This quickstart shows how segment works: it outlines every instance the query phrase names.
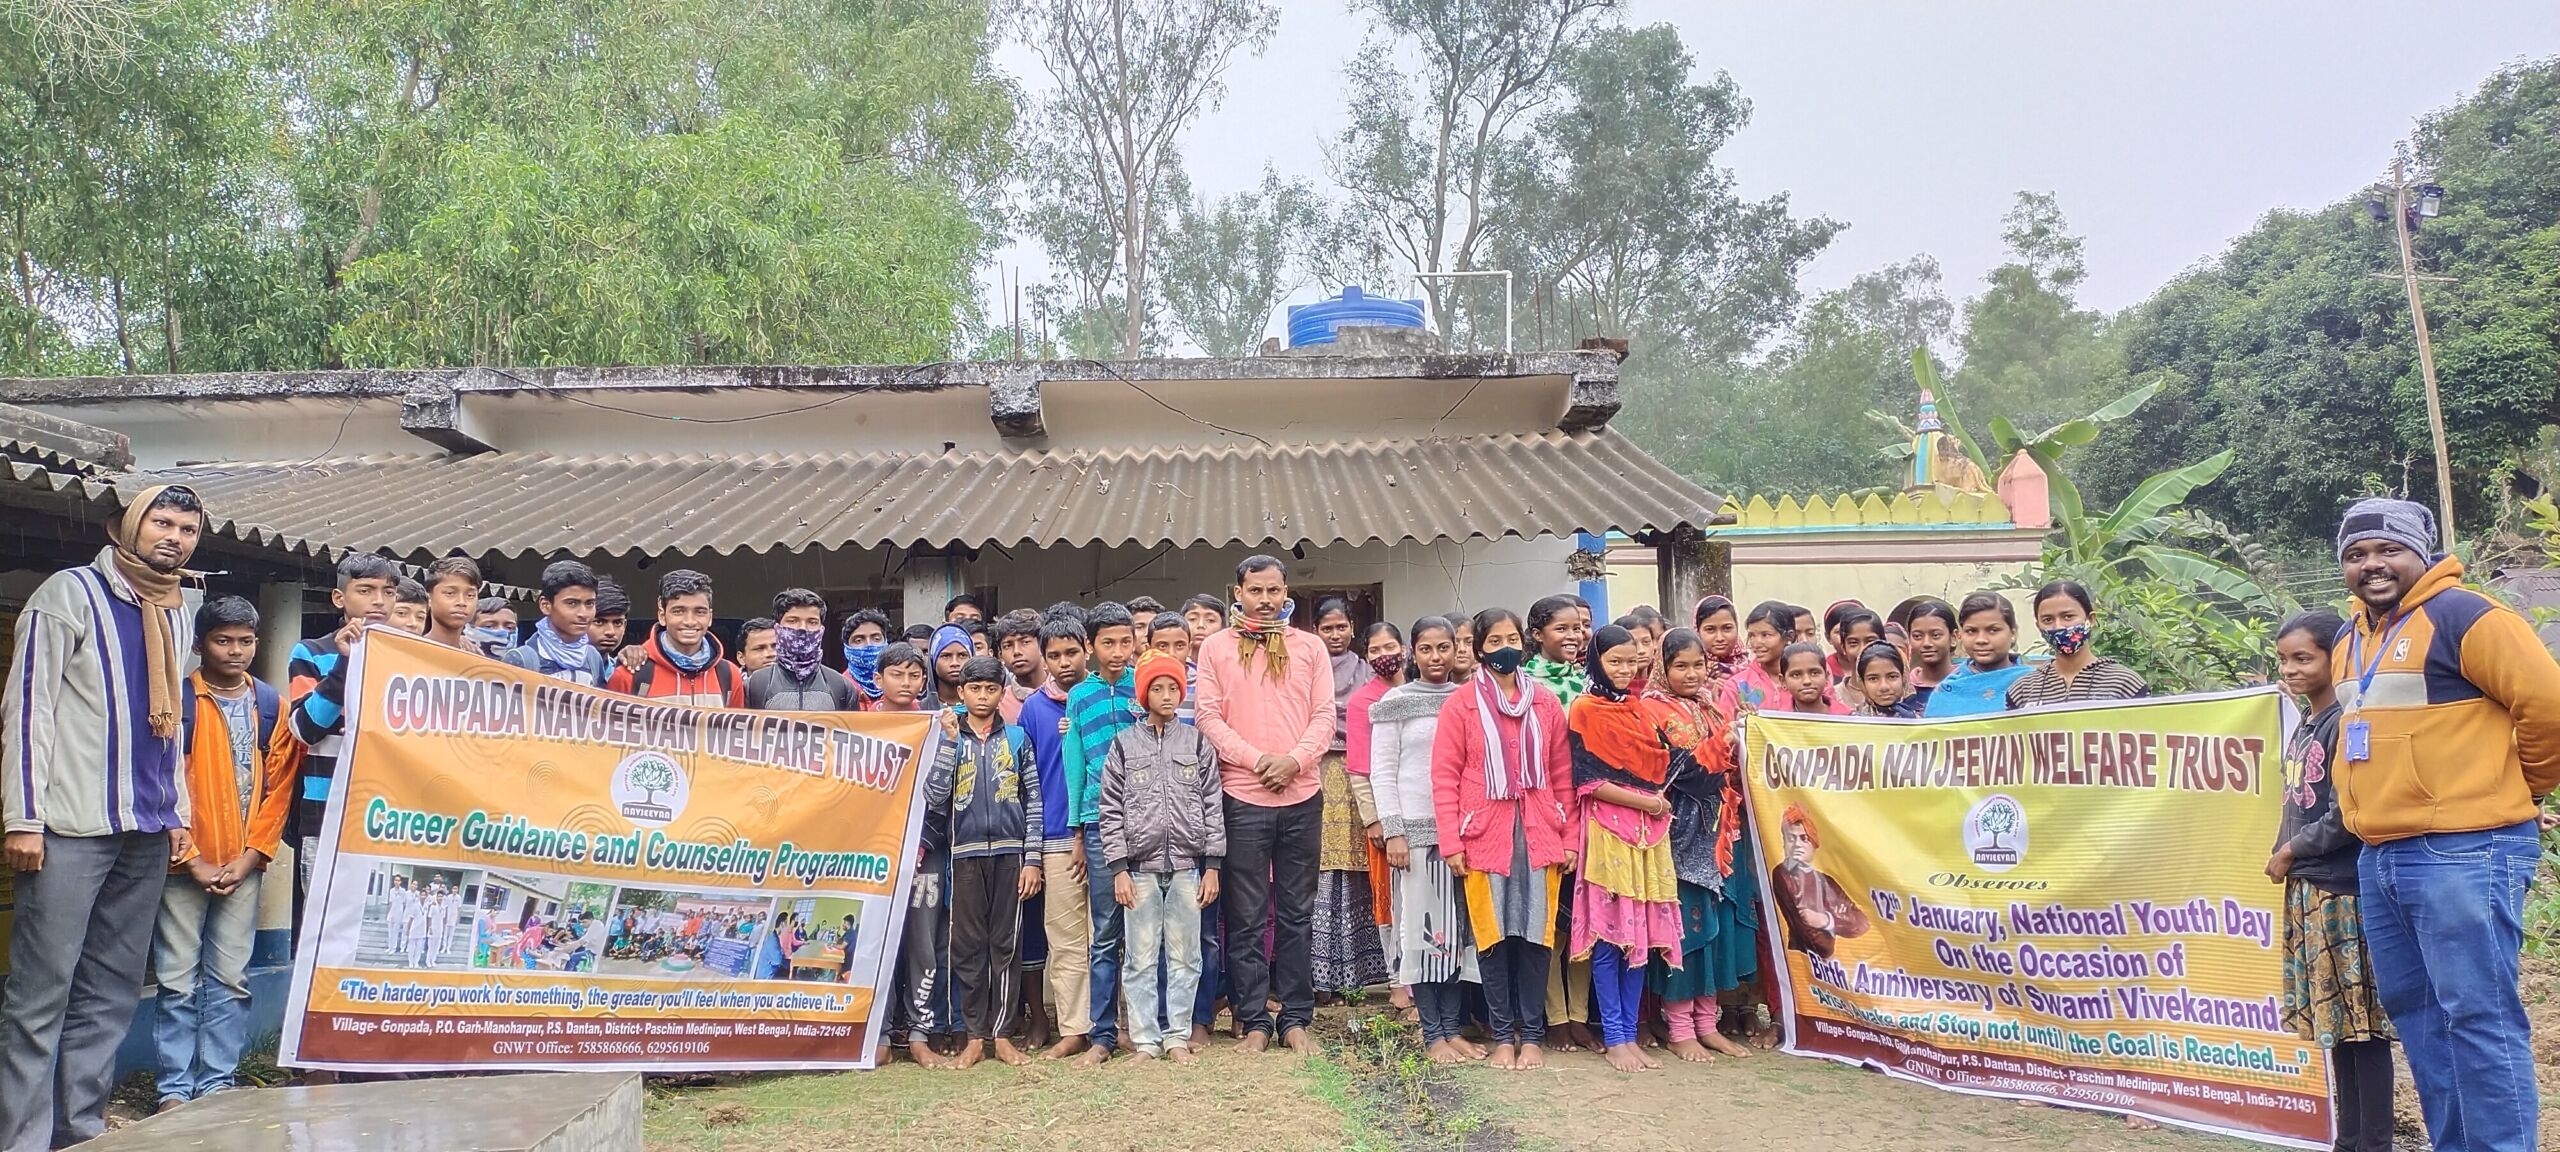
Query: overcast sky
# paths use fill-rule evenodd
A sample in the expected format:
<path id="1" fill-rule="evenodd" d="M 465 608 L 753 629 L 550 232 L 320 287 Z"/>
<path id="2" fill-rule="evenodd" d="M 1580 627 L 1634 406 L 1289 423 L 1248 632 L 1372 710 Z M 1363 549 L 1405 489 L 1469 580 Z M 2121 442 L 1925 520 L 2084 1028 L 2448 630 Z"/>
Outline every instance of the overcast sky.
<path id="1" fill-rule="evenodd" d="M 2199 2 L 2192 0 L 1952 0 L 1933 2 L 1629 0 L 1627 22 L 1676 24 L 1704 76 L 1728 71 L 1755 109 L 1750 125 L 1721 156 L 1752 196 L 1787 192 L 1797 212 L 1826 214 L 1850 226 L 1808 270 L 1808 289 L 1835 288 L 1860 272 L 1925 251 L 1941 260 L 1951 297 L 1971 296 L 2000 257 L 1999 218 L 2018 189 L 2052 191 L 2088 249 L 2084 303 L 2113 310 L 2138 301 L 2178 270 L 2212 255 L 2270 208 L 2329 204 L 2381 174 L 2420 114 L 2457 102 L 2504 61 L 2560 52 L 2560 3 L 2550 0 Z M 1255 185 L 1264 164 L 1324 183 L 1324 146 L 1341 127 L 1342 68 L 1363 30 L 1339 0 L 1280 0 L 1282 24 L 1267 52 L 1233 66 L 1227 103 L 1197 124 L 1184 143 L 1195 187 L 1211 196 Z M 1050 83 L 1035 55 L 1008 45 L 997 62 L 1035 90 Z M 1037 280 L 1046 272 L 1036 250 L 1013 247 L 999 257 Z"/>

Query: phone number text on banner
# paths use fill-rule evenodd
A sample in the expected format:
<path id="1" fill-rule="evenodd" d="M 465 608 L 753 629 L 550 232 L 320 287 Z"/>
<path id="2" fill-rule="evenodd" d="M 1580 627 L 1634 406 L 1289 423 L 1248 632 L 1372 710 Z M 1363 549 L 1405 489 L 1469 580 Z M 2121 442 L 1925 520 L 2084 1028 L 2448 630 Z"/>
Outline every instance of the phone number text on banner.
<path id="1" fill-rule="evenodd" d="M 881 1036 L 920 827 L 917 783 L 930 716 L 766 713 L 708 709 L 623 697 L 525 671 L 378 628 L 361 640 L 348 673 L 348 724 L 298 943 L 280 1063 L 366 1072 L 483 1069 L 721 1069 L 869 1067 Z"/>
<path id="2" fill-rule="evenodd" d="M 1750 808 L 1761 859 L 1766 930 L 1778 955 L 1787 1051 L 1866 1065 L 1954 1090 L 2118 1111 L 2277 1144 L 2326 1149 L 2332 1139 L 2325 1050 L 2296 1036 L 2283 1019 L 2283 891 L 2263 874 L 2281 813 L 2280 698 L 2268 690 L 2079 707 L 1947 722 L 1905 722 L 1772 714 L 1749 719 L 1745 746 Z"/>

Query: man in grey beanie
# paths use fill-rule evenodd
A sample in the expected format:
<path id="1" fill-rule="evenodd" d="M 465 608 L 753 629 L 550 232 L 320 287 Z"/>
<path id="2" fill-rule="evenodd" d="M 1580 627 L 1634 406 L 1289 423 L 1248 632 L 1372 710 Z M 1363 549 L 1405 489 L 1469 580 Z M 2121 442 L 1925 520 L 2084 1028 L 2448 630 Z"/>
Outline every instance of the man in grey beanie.
<path id="1" fill-rule="evenodd" d="M 2560 668 L 2524 619 L 2501 603 L 2461 586 L 2464 568 L 2458 558 L 2437 556 L 2436 523 L 2423 504 L 2368 498 L 2349 507 L 2336 537 L 2343 578 L 2360 609 L 2332 656 L 2341 708 L 2337 797 L 2345 828 L 2366 843 L 2358 858 L 2359 898 L 2376 996 L 2403 1043 L 2433 1147 L 2481 1152 L 2529 1152 L 2537 1146 L 2537 1091 L 2528 1020 L 2519 996 L 2523 904 L 2540 856 L 2539 804 L 2560 784 Z"/>

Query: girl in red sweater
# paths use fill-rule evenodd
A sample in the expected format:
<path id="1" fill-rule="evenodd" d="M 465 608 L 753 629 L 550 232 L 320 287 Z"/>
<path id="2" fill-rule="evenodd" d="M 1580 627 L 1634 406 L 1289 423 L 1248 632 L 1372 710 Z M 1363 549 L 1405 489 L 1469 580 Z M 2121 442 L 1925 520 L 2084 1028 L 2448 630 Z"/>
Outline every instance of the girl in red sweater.
<path id="1" fill-rule="evenodd" d="M 1478 948 L 1495 1045 L 1490 1062 L 1499 1069 L 1532 1069 L 1542 1065 L 1546 1026 L 1545 995 L 1562 876 L 1576 867 L 1580 848 L 1565 713 L 1553 691 L 1520 672 L 1526 651 L 1521 620 L 1507 609 L 1488 609 L 1474 617 L 1472 648 L 1479 661 L 1479 674 L 1442 706 L 1432 757 L 1433 803 L 1448 866 L 1461 880 L 1469 923 Z"/>

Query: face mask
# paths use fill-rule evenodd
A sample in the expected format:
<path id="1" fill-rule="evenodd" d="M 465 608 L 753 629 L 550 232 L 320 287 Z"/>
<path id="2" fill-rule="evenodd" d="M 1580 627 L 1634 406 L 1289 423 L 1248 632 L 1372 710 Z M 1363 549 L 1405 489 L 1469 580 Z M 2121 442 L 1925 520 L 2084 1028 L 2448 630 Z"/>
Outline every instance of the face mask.
<path id="1" fill-rule="evenodd" d="M 2087 647 L 2091 633 L 2090 625 L 2084 623 L 2072 625 L 2064 628 L 2043 630 L 2042 635 L 2050 649 L 2058 656 L 2072 656 Z"/>
<path id="2" fill-rule="evenodd" d="M 821 658 L 824 632 L 820 629 L 776 627 L 775 633 L 777 662 L 795 677 L 805 679 L 813 673 Z"/>
<path id="3" fill-rule="evenodd" d="M 1525 653 L 1520 648 L 1507 647 L 1489 650 L 1482 654 L 1480 661 L 1484 666 L 1501 675 L 1510 675 L 1517 672 L 1525 660 Z"/>
<path id="4" fill-rule="evenodd" d="M 1401 655 L 1371 657 L 1368 662 L 1374 673 L 1381 678 L 1391 678 L 1399 674 L 1405 666 L 1405 658 Z"/>
<path id="5" fill-rule="evenodd" d="M 464 630 L 463 635 L 466 641 L 486 648 L 501 649 L 513 646 L 517 640 L 513 631 L 504 629 L 472 627 Z"/>

